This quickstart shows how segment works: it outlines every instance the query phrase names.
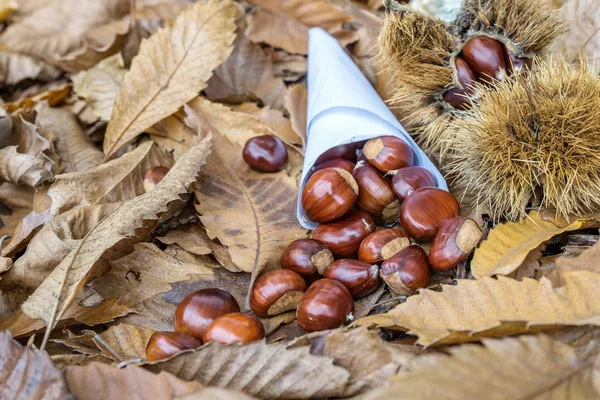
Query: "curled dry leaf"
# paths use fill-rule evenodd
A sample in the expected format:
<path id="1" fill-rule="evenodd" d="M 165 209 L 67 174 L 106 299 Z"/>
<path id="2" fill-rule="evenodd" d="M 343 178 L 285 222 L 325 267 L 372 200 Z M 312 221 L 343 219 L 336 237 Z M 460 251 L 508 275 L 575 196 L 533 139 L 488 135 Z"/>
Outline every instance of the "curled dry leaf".
<path id="1" fill-rule="evenodd" d="M 197 180 L 200 169 L 205 163 L 211 148 L 211 134 L 189 150 L 169 172 L 161 182 L 150 192 L 127 201 L 106 217 L 88 233 L 78 245 L 54 270 L 21 307 L 29 317 L 42 319 L 50 328 L 54 327 L 54 322 L 59 319 L 80 291 L 95 266 L 97 271 L 102 265 L 106 269 L 105 261 L 117 258 L 131 252 L 131 244 L 145 240 L 158 223 L 158 219 L 163 215 L 170 215 L 174 212 L 183 208 L 186 202 L 181 199 L 187 194 L 190 187 Z"/>
<path id="2" fill-rule="evenodd" d="M 2 49 L 0 52 L 0 82 L 9 85 L 14 85 L 26 79 L 32 79 L 40 81 L 50 81 L 56 78 L 60 75 L 60 70 L 48 64 L 41 60 L 22 54 Z"/>
<path id="3" fill-rule="evenodd" d="M 235 28 L 234 19 L 237 8 L 228 0 L 222 1 L 210 0 L 206 2 L 198 2 L 182 11 L 177 17 L 172 26 L 160 29 L 142 43 L 138 54 L 132 62 L 130 70 L 124 74 L 104 140 L 104 152 L 108 159 L 123 146 L 135 138 L 146 129 L 177 111 L 178 108 L 195 97 L 204 88 L 214 69 L 230 54 Z"/>
<path id="4" fill-rule="evenodd" d="M 577 271 L 564 274 L 565 286 L 555 290 L 547 279 L 543 278 L 539 281 L 528 279 L 518 281 L 500 276 L 497 280 L 490 278 L 483 278 L 479 280 L 458 280 L 457 286 L 443 285 L 443 292 L 424 290 L 417 295 L 409 297 L 406 302 L 399 305 L 387 313 L 370 316 L 357 320 L 355 324 L 361 326 L 377 326 L 406 331 L 419 337 L 418 343 L 424 346 L 466 342 L 479 340 L 483 337 L 512 335 L 564 326 L 600 325 L 600 275 L 587 271 Z"/>
<path id="5" fill-rule="evenodd" d="M 154 372 L 162 371 L 169 372 L 186 381 L 195 381 L 215 387 L 237 390 L 262 399 L 301 399 L 334 397 L 342 395 L 350 374 L 344 368 L 334 365 L 333 359 L 329 357 L 311 355 L 308 347 L 287 348 L 285 344 L 277 344 L 267 345 L 263 340 L 243 346 L 235 345 L 225 346 L 212 342 L 198 349 L 185 351 L 165 361 L 146 364 L 145 368 Z"/>
<path id="6" fill-rule="evenodd" d="M 95 339 L 96 344 L 103 354 L 114 361 L 133 360 L 139 359 L 146 360 L 145 348 L 150 337 L 154 332 L 153 330 L 139 326 L 127 324 L 118 324 L 111 327 L 100 335 L 103 340 L 103 343 Z M 115 352 L 120 356 L 121 360 L 115 359 L 113 352 Z M 108 345 L 111 351 L 104 347 L 104 344 Z"/>
<path id="7" fill-rule="evenodd" d="M 33 86 L 37 90 L 32 90 L 32 93 L 25 93 L 24 97 L 20 97 L 13 102 L 5 105 L 6 110 L 11 113 L 22 110 L 25 111 L 35 109 L 38 104 L 42 102 L 41 106 L 49 105 L 50 107 L 54 107 L 58 106 L 65 101 L 71 92 L 71 85 L 60 80 L 41 86 Z"/>
<path id="8" fill-rule="evenodd" d="M 308 102 L 308 94 L 306 85 L 303 83 L 290 86 L 285 97 L 285 107 L 290 114 L 290 118 L 292 127 L 296 133 L 302 140 L 302 146 L 305 147 L 306 145 L 307 106 Z"/>
<path id="9" fill-rule="evenodd" d="M 15 185 L 10 183 L 2 183 L 0 186 L 0 202 L 2 209 L 0 216 L 1 227 L 0 228 L 0 236 L 9 235 L 14 236 L 15 232 L 22 220 L 33 209 L 34 190 L 28 187 Z M 2 255 L 8 255 L 3 250 Z M 3 249 L 8 246 L 4 243 Z"/>
<path id="10" fill-rule="evenodd" d="M 8 332 L 0 332 L 0 347 L 2 351 L 2 360 L 0 364 L 0 397 L 7 399 L 56 400 L 70 398 L 68 389 L 61 372 L 55 368 L 47 354 L 41 352 L 36 354 L 30 349 L 22 346 L 14 340 Z"/>
<path id="11" fill-rule="evenodd" d="M 67 367 L 65 376 L 69 389 L 80 400 L 98 400 L 111 399 L 130 400 L 139 399 L 170 400 L 178 396 L 183 396 L 200 390 L 203 386 L 195 382 L 185 382 L 166 372 L 161 372 L 157 375 L 136 366 L 131 365 L 123 369 L 98 362 L 94 362 L 84 367 L 74 366 Z"/>
<path id="12" fill-rule="evenodd" d="M 516 270 L 523 262 L 529 253 L 553 237 L 565 232 L 580 229 L 585 226 L 586 220 L 580 219 L 564 227 L 559 227 L 549 221 L 544 220 L 539 212 L 533 211 L 528 214 L 528 217 L 518 222 L 510 222 L 496 226 L 475 252 L 471 265 L 473 276 L 479 279 L 487 276 L 500 275 L 506 275 Z"/>
<path id="13" fill-rule="evenodd" d="M 600 369 L 600 359 L 586 359 L 577 357 L 573 348 L 542 335 L 499 339 L 484 339 L 483 346 L 470 344 L 449 348 L 449 354 L 427 355 L 413 359 L 406 372 L 400 374 L 392 380 L 388 387 L 371 392 L 363 399 L 368 400 L 406 399 L 415 400 L 437 399 L 446 400 L 461 398 L 472 399 L 536 399 L 545 398 L 568 399 L 592 399 L 600 397 L 600 392 L 594 384 L 595 377 Z"/>
<path id="14" fill-rule="evenodd" d="M 567 272 L 585 270 L 600 274 L 600 241 L 590 248 L 585 250 L 579 255 L 575 257 L 569 257 L 567 254 L 557 258 L 555 262 L 556 268 L 548 274 L 544 276 L 551 281 L 555 287 L 559 287 L 565 284 L 564 276 Z"/>

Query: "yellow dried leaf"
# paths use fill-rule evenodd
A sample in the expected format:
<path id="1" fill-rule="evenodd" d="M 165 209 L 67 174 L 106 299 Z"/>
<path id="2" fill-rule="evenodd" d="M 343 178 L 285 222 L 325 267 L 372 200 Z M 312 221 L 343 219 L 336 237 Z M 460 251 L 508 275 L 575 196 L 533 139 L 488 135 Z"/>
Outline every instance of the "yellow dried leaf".
<path id="1" fill-rule="evenodd" d="M 108 159 L 124 145 L 134 139 L 147 128 L 172 114 L 185 103 L 196 97 L 201 90 L 205 88 L 214 68 L 224 61 L 231 52 L 231 44 L 234 38 L 236 8 L 230 0 L 221 1 L 211 0 L 205 2 L 198 2 L 182 11 L 174 21 L 173 26 L 160 29 L 148 39 L 142 42 L 138 55 L 134 58 L 130 69 L 123 78 L 104 140 L 104 152 Z"/>
<path id="2" fill-rule="evenodd" d="M 544 220 L 539 212 L 533 210 L 527 217 L 518 222 L 510 222 L 496 226 L 489 234 L 487 240 L 483 241 L 475 253 L 471 265 L 473 276 L 479 279 L 487 276 L 500 275 L 507 275 L 516 270 L 523 262 L 529 253 L 553 237 L 565 232 L 580 229 L 584 226 L 585 220 L 577 220 L 566 227 L 559 227 L 549 221 Z"/>
<path id="3" fill-rule="evenodd" d="M 305 84 L 295 84 L 297 85 L 290 86 L 284 100 L 285 106 L 289 113 L 292 127 L 296 133 L 302 140 L 302 146 L 306 147 L 307 110 L 308 94 L 307 89 Z"/>
<path id="4" fill-rule="evenodd" d="M 406 302 L 399 305 L 387 313 L 369 316 L 355 321 L 356 325 L 377 326 L 406 331 L 419 337 L 418 343 L 425 346 L 476 341 L 483 337 L 504 336 L 538 331 L 563 326 L 600 325 L 600 275 L 587 271 L 577 271 L 564 274 L 566 285 L 557 289 L 553 288 L 550 281 L 544 278 L 539 281 L 528 279 L 518 281 L 500 276 L 496 279 L 484 278 L 480 280 L 458 280 L 457 286 L 443 285 L 443 292 L 424 290 L 417 295 L 409 297 Z"/>
<path id="5" fill-rule="evenodd" d="M 153 330 L 139 326 L 127 324 L 118 324 L 111 327 L 100 335 L 106 344 L 114 351 L 121 356 L 122 360 L 139 359 L 146 359 L 145 349 L 150 337 L 154 332 Z M 95 342 L 104 355 L 110 358 L 114 358 L 114 355 L 109 350 L 105 349 L 101 342 Z"/>
<path id="6" fill-rule="evenodd" d="M 554 286 L 556 287 L 564 285 L 564 274 L 570 271 L 588 270 L 600 274 L 600 240 L 592 247 L 584 250 L 576 257 L 565 255 L 558 257 L 555 262 L 556 268 L 545 277 L 552 281 Z"/>

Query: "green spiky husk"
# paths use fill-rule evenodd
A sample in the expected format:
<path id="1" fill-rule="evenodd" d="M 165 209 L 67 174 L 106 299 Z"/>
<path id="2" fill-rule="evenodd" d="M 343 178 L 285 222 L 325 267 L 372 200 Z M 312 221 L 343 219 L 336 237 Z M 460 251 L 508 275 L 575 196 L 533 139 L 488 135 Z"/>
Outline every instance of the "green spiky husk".
<path id="1" fill-rule="evenodd" d="M 555 209 L 559 215 L 566 217 L 600 210 L 600 81 L 594 71 L 585 66 L 573 67 L 562 60 L 543 62 L 537 60 L 535 73 L 516 75 L 491 87 L 478 86 L 478 97 L 473 108 L 451 123 L 446 131 L 453 160 L 448 164 L 450 174 L 455 176 L 455 181 L 465 185 L 467 191 L 476 194 L 476 205 L 487 207 L 495 218 L 517 219 L 525 216 L 525 208 L 537 191 L 542 193 L 540 206 Z"/>

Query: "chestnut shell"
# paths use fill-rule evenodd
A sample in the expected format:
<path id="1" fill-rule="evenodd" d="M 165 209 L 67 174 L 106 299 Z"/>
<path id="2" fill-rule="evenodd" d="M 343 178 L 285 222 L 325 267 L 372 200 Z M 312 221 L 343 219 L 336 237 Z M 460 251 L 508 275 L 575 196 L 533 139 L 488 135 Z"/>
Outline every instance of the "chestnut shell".
<path id="1" fill-rule="evenodd" d="M 344 217 L 336 221 L 325 224 L 321 224 L 312 232 L 312 238 L 325 243 L 332 253 L 335 258 L 356 258 L 359 247 L 363 239 L 375 230 L 375 223 L 372 217 L 368 213 L 358 210 L 352 210 Z"/>
<path id="2" fill-rule="evenodd" d="M 217 318 L 209 327 L 206 332 L 204 338 L 204 342 L 207 343 L 214 340 L 222 344 L 230 344 L 238 342 L 245 344 L 253 342 L 264 338 L 265 334 L 264 327 L 259 319 L 252 315 L 240 313 L 230 313 Z"/>
<path id="3" fill-rule="evenodd" d="M 324 278 L 312 284 L 308 289 L 303 299 L 298 306 L 297 315 L 297 324 L 303 329 L 308 332 L 320 331 L 339 327 L 345 324 L 354 309 L 354 303 L 350 291 L 341 283 L 331 279 Z"/>
<path id="4" fill-rule="evenodd" d="M 305 280 L 298 274 L 292 270 L 284 269 L 267 272 L 259 276 L 253 287 L 250 299 L 250 307 L 255 314 L 260 317 L 266 318 L 291 310 L 295 310 L 300 296 L 306 291 L 307 286 Z M 272 308 L 277 302 L 280 307 Z"/>
<path id="5" fill-rule="evenodd" d="M 288 158 L 287 150 L 284 143 L 280 139 L 275 136 L 269 135 L 263 135 L 249 139 L 246 143 L 243 150 L 243 159 L 253 169 L 263 172 L 277 172 L 283 170 L 287 164 Z"/>

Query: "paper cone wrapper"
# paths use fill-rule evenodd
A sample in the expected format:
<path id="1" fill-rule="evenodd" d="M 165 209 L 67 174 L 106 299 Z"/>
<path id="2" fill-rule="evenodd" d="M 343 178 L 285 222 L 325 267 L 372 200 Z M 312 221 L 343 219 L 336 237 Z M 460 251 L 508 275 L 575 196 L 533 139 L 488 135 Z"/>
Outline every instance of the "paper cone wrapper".
<path id="1" fill-rule="evenodd" d="M 438 187 L 447 190 L 447 185 L 443 177 L 426 155 L 415 143 L 349 56 L 345 52 L 336 39 L 320 28 L 311 28 L 309 34 L 308 69 L 307 141 L 300 192 L 297 209 L 298 219 L 302 226 L 313 230 L 318 224 L 308 220 L 302 206 L 302 190 L 313 171 L 313 167 L 323 153 L 337 146 L 358 143 L 381 136 L 395 136 L 405 141 L 413 150 L 416 165 L 426 168 L 436 176 Z"/>

